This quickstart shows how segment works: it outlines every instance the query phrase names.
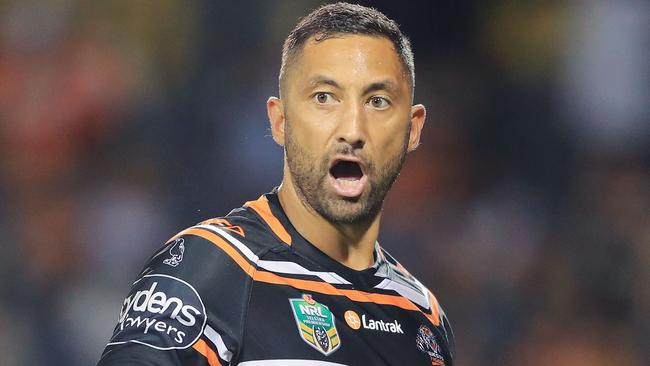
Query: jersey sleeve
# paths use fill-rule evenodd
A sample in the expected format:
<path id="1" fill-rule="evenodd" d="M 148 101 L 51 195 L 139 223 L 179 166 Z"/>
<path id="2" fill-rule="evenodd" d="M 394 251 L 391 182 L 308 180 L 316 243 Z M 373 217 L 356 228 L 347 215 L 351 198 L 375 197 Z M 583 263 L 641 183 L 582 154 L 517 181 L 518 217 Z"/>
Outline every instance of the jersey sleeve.
<path id="1" fill-rule="evenodd" d="M 130 365 L 153 365 L 160 366 L 183 365 L 230 365 L 240 348 L 244 318 L 250 289 L 250 281 L 246 271 L 246 259 L 220 235 L 219 230 L 210 230 L 210 225 L 201 225 L 183 231 L 151 257 L 133 284 L 121 307 L 114 332 L 97 366 Z"/>
<path id="2" fill-rule="evenodd" d="M 448 363 L 451 365 L 455 363 L 455 340 L 452 327 L 447 316 L 441 306 L 440 308 L 441 322 L 441 326 L 443 330 L 443 334 L 444 334 L 450 359 Z"/>

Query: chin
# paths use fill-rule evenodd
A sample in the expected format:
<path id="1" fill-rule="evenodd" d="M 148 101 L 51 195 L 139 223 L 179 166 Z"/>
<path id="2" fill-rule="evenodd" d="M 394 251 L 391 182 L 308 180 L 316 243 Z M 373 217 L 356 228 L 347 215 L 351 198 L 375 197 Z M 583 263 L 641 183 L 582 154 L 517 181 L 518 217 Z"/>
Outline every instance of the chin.
<path id="1" fill-rule="evenodd" d="M 349 224 L 370 222 L 374 220 L 381 208 L 372 207 L 368 204 L 368 200 L 361 196 L 356 198 L 339 198 L 331 200 L 327 202 L 320 202 L 320 207 L 316 209 L 319 214 L 332 223 Z"/>

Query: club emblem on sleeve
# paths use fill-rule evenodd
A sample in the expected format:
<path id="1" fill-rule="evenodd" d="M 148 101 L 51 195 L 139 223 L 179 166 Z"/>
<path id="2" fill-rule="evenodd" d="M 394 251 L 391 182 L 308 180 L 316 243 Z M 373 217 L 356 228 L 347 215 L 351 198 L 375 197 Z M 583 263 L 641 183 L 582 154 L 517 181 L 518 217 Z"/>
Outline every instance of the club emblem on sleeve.
<path id="1" fill-rule="evenodd" d="M 336 351 L 340 346 L 340 340 L 337 331 L 334 317 L 328 307 L 315 301 L 309 294 L 303 294 L 302 298 L 289 299 L 290 303 L 296 322 L 300 336 L 305 342 L 326 356 Z"/>
<path id="2" fill-rule="evenodd" d="M 418 349 L 423 352 L 429 355 L 431 359 L 431 365 L 436 366 L 443 366 L 445 365 L 441 350 L 432 331 L 428 327 L 421 325 L 418 330 L 418 333 L 416 337 L 416 344 Z"/>
<path id="3" fill-rule="evenodd" d="M 178 266 L 182 262 L 185 249 L 184 240 L 183 238 L 177 238 L 171 246 L 169 251 L 170 257 L 164 260 L 163 259 L 163 263 L 174 267 Z"/>

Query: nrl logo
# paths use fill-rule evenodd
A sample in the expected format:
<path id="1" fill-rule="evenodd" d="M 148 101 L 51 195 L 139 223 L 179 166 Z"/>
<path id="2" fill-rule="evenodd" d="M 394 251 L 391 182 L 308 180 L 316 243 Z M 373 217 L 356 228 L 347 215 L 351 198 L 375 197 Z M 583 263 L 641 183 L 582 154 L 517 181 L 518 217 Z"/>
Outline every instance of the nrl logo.
<path id="1" fill-rule="evenodd" d="M 302 298 L 289 299 L 291 306 L 301 338 L 308 344 L 326 356 L 336 351 L 340 346 L 340 341 L 335 324 L 334 317 L 328 307 L 315 301 L 309 294 L 303 294 Z"/>

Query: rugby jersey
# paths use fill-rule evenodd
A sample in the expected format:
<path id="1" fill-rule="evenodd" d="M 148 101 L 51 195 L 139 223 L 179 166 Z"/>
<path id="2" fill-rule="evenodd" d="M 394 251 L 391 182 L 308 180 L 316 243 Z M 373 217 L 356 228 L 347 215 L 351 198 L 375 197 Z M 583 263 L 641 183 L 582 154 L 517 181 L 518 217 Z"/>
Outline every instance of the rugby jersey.
<path id="1" fill-rule="evenodd" d="M 114 332 L 98 365 L 238 365 L 243 366 L 356 365 L 453 365 L 454 340 L 448 320 L 433 294 L 382 248 L 376 243 L 374 252 L 375 262 L 371 268 L 358 271 L 347 267 L 329 257 L 302 237 L 291 224 L 280 205 L 276 190 L 231 212 L 225 217 L 207 220 L 176 235 L 151 257 L 124 300 Z"/>

